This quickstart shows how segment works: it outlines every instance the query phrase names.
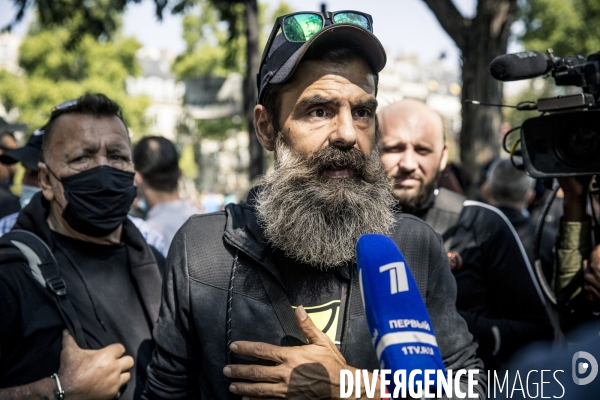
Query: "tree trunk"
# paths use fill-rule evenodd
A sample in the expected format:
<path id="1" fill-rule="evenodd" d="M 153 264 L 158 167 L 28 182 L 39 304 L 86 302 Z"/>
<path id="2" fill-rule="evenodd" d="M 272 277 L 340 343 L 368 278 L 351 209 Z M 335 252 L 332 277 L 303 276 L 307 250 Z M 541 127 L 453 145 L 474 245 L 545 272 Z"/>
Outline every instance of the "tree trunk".
<path id="1" fill-rule="evenodd" d="M 247 126 L 249 137 L 249 151 L 250 155 L 249 176 L 251 182 L 264 172 L 263 148 L 256 136 L 253 121 L 253 111 L 255 106 L 257 94 L 256 81 L 259 65 L 259 34 L 258 11 L 257 0 L 246 0 L 245 5 L 245 20 L 247 44 L 246 49 L 246 75 L 244 83 L 244 111 L 247 121 Z"/>
<path id="2" fill-rule="evenodd" d="M 472 19 L 466 19 L 457 10 L 451 0 L 424 0 L 434 13 L 442 26 L 456 43 L 462 54 L 462 127 L 459 140 L 461 161 L 473 184 L 479 181 L 481 168 L 492 158 L 498 156 L 501 144 L 500 131 L 502 119 L 501 109 L 497 107 L 478 106 L 463 103 L 467 99 L 490 103 L 501 104 L 503 100 L 502 83 L 492 78 L 489 71 L 489 64 L 496 57 L 506 53 L 510 30 L 516 14 L 516 0 L 479 0 L 477 4 L 477 15 Z M 477 188 L 468 192 L 471 197 L 476 193 Z"/>
<path id="3" fill-rule="evenodd" d="M 465 45 L 461 48 L 463 59 L 463 68 L 462 75 L 463 81 L 462 98 L 463 102 L 462 115 L 462 127 L 460 139 L 460 147 L 461 159 L 466 171 L 470 172 L 472 182 L 476 183 L 480 177 L 481 167 L 499 154 L 501 143 L 501 131 L 502 115 L 500 107 L 477 106 L 470 104 L 465 104 L 464 100 L 469 99 L 500 105 L 503 101 L 502 83 L 492 78 L 489 71 L 489 64 L 496 57 L 506 53 L 510 31 L 516 12 L 516 0 L 479 0 L 476 16 L 464 37 Z"/>

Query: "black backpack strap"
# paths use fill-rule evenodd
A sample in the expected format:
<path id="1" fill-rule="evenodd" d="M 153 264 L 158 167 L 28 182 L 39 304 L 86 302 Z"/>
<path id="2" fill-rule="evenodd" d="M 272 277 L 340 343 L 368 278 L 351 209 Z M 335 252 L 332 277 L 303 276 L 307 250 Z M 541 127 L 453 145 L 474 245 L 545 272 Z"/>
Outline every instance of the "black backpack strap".
<path id="1" fill-rule="evenodd" d="M 434 204 L 428 212 L 425 218 L 425 222 L 434 229 L 435 232 L 442 235 L 446 251 L 448 251 L 450 247 L 450 238 L 454 235 L 448 234 L 449 230 L 455 226 L 463 209 L 463 204 L 466 199 L 466 197 L 451 191 L 444 188 L 439 188 L 436 196 Z"/>
<path id="2" fill-rule="evenodd" d="M 30 271 L 36 281 L 37 281 L 50 292 L 69 331 L 74 337 L 79 346 L 83 348 L 88 348 L 78 316 L 72 304 L 67 297 L 67 289 L 64 280 L 60 277 L 58 264 L 48 245 L 36 235 L 30 232 L 22 230 L 12 230 L 0 237 L 0 247 L 5 246 L 10 246 L 18 249 L 27 259 Z"/>

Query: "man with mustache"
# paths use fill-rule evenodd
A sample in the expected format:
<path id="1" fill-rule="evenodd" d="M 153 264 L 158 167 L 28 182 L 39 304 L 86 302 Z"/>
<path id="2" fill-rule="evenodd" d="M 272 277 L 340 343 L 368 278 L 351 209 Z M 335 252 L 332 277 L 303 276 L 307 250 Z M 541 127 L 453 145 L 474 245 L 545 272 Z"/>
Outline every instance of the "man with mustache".
<path id="1" fill-rule="evenodd" d="M 172 398 L 229 399 L 250 398 L 339 398 L 340 369 L 379 369 L 363 309 L 355 261 L 355 244 L 361 234 L 377 232 L 393 237 L 407 259 L 429 311 L 446 367 L 455 371 L 462 368 L 482 370 L 482 362 L 474 357 L 475 345 L 454 305 L 455 287 L 440 240 L 424 223 L 410 216 L 401 217 L 392 213 L 393 198 L 377 152 L 376 96 L 378 73 L 385 64 L 385 51 L 367 26 L 336 22 L 335 13 L 301 13 L 280 17 L 268 42 L 258 77 L 259 95 L 253 118 L 260 143 L 275 154 L 275 170 L 264 177 L 262 185 L 252 190 L 246 203 L 228 205 L 224 211 L 192 217 L 176 235 L 170 251 L 159 321 L 154 334 L 157 346 L 149 372 L 146 395 L 147 399 Z M 322 18 L 322 29 L 291 32 L 285 30 L 302 24 L 303 19 Z M 481 373 L 476 387 L 482 397 L 485 391 L 485 377 Z M 360 12 L 344 12 L 366 22 L 370 17 Z"/>
<path id="2" fill-rule="evenodd" d="M 152 331 L 158 314 L 164 257 L 145 243 L 142 235 L 127 215 L 136 192 L 129 134 L 123 119 L 120 106 L 102 94 L 87 94 L 54 109 L 44 129 L 38 175 L 40 190 L 20 212 L 13 230 L 0 238 L 0 399 L 113 399 L 117 396 L 128 400 L 139 399 L 143 391 L 146 369 L 153 350 Z"/>
<path id="3" fill-rule="evenodd" d="M 21 184 L 21 193 L 19 200 L 22 209 L 29 203 L 34 195 L 41 190 L 38 178 L 38 161 L 40 157 L 42 143 L 43 141 L 44 128 L 42 127 L 33 132 L 25 146 L 12 150 L 0 154 L 0 162 L 8 165 L 12 165 L 20 162 L 25 169 Z M 134 217 L 129 215 L 128 217 L 135 225 L 149 245 L 160 252 L 165 258 L 167 254 L 168 246 L 166 246 L 162 235 L 142 219 Z M 0 219 L 0 236 L 10 231 L 16 223 L 19 213 L 15 212 Z"/>
<path id="4" fill-rule="evenodd" d="M 486 369 L 496 369 L 522 346 L 535 340 L 552 338 L 552 331 L 544 305 L 542 295 L 535 281 L 524 250 L 516 233 L 506 218 L 499 210 L 486 204 L 468 201 L 462 196 L 444 189 L 436 189 L 439 173 L 446 167 L 447 155 L 443 124 L 440 115 L 430 109 L 422 102 L 414 100 L 403 100 L 378 111 L 381 134 L 379 145 L 382 161 L 393 184 L 393 193 L 401 210 L 424 219 L 444 240 L 453 273 L 458 286 L 457 308 L 465 319 L 479 346 L 477 355 L 483 359 Z"/>

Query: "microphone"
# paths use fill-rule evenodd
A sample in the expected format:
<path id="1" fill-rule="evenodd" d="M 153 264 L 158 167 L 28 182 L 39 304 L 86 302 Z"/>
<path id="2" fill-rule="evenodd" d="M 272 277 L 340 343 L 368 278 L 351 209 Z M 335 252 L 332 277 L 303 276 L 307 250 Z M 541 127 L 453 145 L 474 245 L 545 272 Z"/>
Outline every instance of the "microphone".
<path id="1" fill-rule="evenodd" d="M 378 234 L 364 234 L 357 240 L 356 253 L 361 292 L 367 321 L 376 353 L 382 369 L 391 369 L 393 374 L 398 369 L 406 370 L 407 376 L 412 370 L 419 369 L 424 374 L 426 370 L 441 370 L 445 376 L 446 370 L 437 343 L 429 315 L 414 278 L 403 256 L 393 240 L 386 236 Z M 391 379 L 392 393 L 395 380 Z"/>
<path id="2" fill-rule="evenodd" d="M 548 72 L 552 69 L 553 63 L 548 54 L 532 51 L 524 51 L 524 52 L 502 55 L 495 58 L 490 65 L 490 73 L 496 80 L 505 81 L 515 81 L 533 78 L 544 74 Z"/>

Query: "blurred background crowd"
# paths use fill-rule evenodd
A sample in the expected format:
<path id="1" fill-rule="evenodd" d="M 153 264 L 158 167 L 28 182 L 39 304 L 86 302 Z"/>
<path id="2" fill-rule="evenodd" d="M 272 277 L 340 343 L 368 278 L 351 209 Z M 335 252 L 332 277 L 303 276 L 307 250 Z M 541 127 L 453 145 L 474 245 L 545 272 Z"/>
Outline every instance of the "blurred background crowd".
<path id="1" fill-rule="evenodd" d="M 359 1 L 306 4 L 296 0 L 258 0 L 104 1 L 92 2 L 2 0 L 0 6 L 0 110 L 0 154 L 10 152 L 0 159 L 0 217 L 14 216 L 37 189 L 37 157 L 45 124 L 53 107 L 88 92 L 102 92 L 121 105 L 135 150 L 137 198 L 129 213 L 150 223 L 165 239 L 164 254 L 178 226 L 166 227 L 155 221 L 159 203 L 186 204 L 180 223 L 190 214 L 218 211 L 229 203 L 241 201 L 263 173 L 273 166 L 272 154 L 265 152 L 256 139 L 251 118 L 256 96 L 255 78 L 260 55 L 276 16 L 304 9 L 365 9 Z M 374 16 L 374 30 L 388 51 L 388 62 L 380 75 L 378 97 L 380 108 L 403 99 L 417 99 L 442 116 L 448 149 L 448 165 L 440 176 L 438 186 L 499 207 L 516 226 L 532 262 L 537 216 L 551 192 L 552 181 L 526 179 L 523 172 L 503 170 L 492 185 L 487 181 L 492 163 L 510 156 L 501 149 L 504 135 L 538 112 L 469 104 L 468 99 L 491 104 L 508 104 L 574 92 L 578 88 L 555 85 L 553 80 L 542 77 L 526 81 L 502 83 L 489 76 L 489 62 L 499 55 L 524 49 L 543 51 L 551 47 L 557 55 L 589 54 L 600 49 L 600 36 L 589 32 L 600 20 L 600 7 L 593 2 L 578 0 L 443 0 L 408 0 L 397 4 L 376 0 L 365 10 Z M 560 189 L 545 220 L 541 254 L 546 271 L 551 267 L 552 248 L 562 210 Z M 507 137 L 508 147 L 518 138 L 516 133 Z"/>
<path id="2" fill-rule="evenodd" d="M 251 121 L 255 95 L 254 78 L 259 56 L 276 16 L 306 8 L 301 2 L 199 0 L 126 2 L 89 3 L 78 8 L 75 2 L 55 2 L 52 7 L 40 0 L 30 7 L 22 0 L 0 1 L 0 23 L 6 28 L 0 36 L 0 153 L 24 146 L 44 124 L 54 106 L 88 92 L 102 92 L 121 104 L 134 145 L 147 137 L 160 137 L 174 146 L 173 162 L 178 162 L 174 199 L 184 199 L 195 212 L 214 212 L 229 203 L 244 200 L 253 183 L 272 165 L 272 158 L 257 142 Z M 466 104 L 467 99 L 498 104 L 567 93 L 576 89 L 555 86 L 553 80 L 541 78 L 507 84 L 492 80 L 487 66 L 498 55 L 524 48 L 543 51 L 552 46 L 557 55 L 588 54 L 600 49 L 600 39 L 579 21 L 600 21 L 600 9 L 592 2 L 574 0 L 436 1 L 410 0 L 397 5 L 375 0 L 367 11 L 375 17 L 375 31 L 388 51 L 388 63 L 380 75 L 378 98 L 381 107 L 406 98 L 420 100 L 443 117 L 450 161 L 438 184 L 468 197 L 503 205 L 484 192 L 488 170 L 495 159 L 509 157 L 500 147 L 504 134 L 537 112 Z M 1 218 L 19 211 L 18 196 L 25 205 L 35 186 L 35 155 L 29 155 L 30 168 L 19 156 L 2 159 L 11 164 L 0 164 L 0 190 L 4 199 L 0 214 Z M 530 189 L 528 180 L 511 204 L 518 210 L 522 232 L 531 254 L 536 215 L 550 192 L 551 182 L 539 180 Z M 550 254 L 561 211 L 561 191 L 546 218 L 545 253 Z M 134 216 L 148 219 L 149 205 L 138 173 L 138 197 L 130 213 Z M 363 8 L 359 5 L 334 2 L 312 4 L 313 9 Z"/>
<path id="3" fill-rule="evenodd" d="M 227 204 L 244 200 L 250 188 L 273 165 L 272 155 L 264 151 L 257 140 L 251 118 L 256 96 L 255 78 L 260 55 L 275 17 L 302 9 L 364 9 L 364 3 L 333 1 L 308 5 L 297 0 L 242 0 L 120 1 L 104 0 L 95 2 L 2 0 L 0 4 L 0 23 L 4 29 L 0 35 L 0 155 L 9 152 L 0 159 L 0 217 L 14 216 L 36 190 L 37 159 L 44 125 L 53 107 L 88 92 L 102 92 L 121 105 L 135 150 L 138 196 L 131 209 L 131 216 L 144 219 L 165 237 L 165 251 L 178 226 L 165 227 L 156 222 L 157 205 L 162 203 L 185 202 L 186 215 L 218 211 Z M 470 104 L 469 99 L 497 105 L 576 92 L 577 88 L 556 86 L 553 80 L 542 77 L 508 84 L 495 81 L 489 74 L 489 62 L 499 55 L 524 49 L 543 51 L 551 47 L 558 55 L 587 54 L 600 50 L 600 36 L 590 32 L 600 21 L 600 5 L 585 0 L 501 0 L 409 0 L 396 4 L 375 0 L 364 10 L 374 15 L 374 31 L 387 49 L 388 61 L 379 78 L 378 100 L 380 107 L 405 99 L 417 99 L 442 116 L 448 149 L 448 165 L 440 176 L 438 186 L 499 207 L 516 226 L 532 262 L 536 219 L 551 191 L 552 181 L 526 179 L 523 172 L 496 173 L 496 182 L 488 182 L 490 166 L 497 160 L 509 158 L 501 149 L 504 135 L 537 112 Z M 541 252 L 546 269 L 550 268 L 552 248 L 562 210 L 560 190 L 546 217 Z M 166 185 L 160 179 L 167 169 L 171 171 Z M 508 147 L 518 138 L 516 133 L 508 136 Z M 148 145 L 160 143 L 160 155 Z"/>
<path id="4" fill-rule="evenodd" d="M 15 137 L 2 140 L 3 147 L 23 146 L 33 131 L 44 124 L 53 106 L 88 92 L 102 92 L 122 105 L 134 144 L 145 136 L 162 136 L 174 143 L 179 153 L 182 174 L 179 185 L 181 195 L 205 213 L 244 197 L 254 180 L 273 163 L 257 142 L 248 116 L 255 99 L 253 80 L 261 52 L 275 16 L 303 9 L 363 9 L 365 5 L 336 2 L 307 4 L 296 1 L 215 1 L 204 0 L 124 2 L 106 1 L 77 8 L 76 2 L 56 2 L 48 9 L 45 0 L 31 3 L 19 0 L 0 1 L 0 25 L 11 28 L 0 35 L 0 133 Z M 489 74 L 488 63 L 498 55 L 523 48 L 544 51 L 551 46 L 558 55 L 587 54 L 600 49 L 600 39 L 587 30 L 600 15 L 593 2 L 548 0 L 540 1 L 430 1 L 412 0 L 396 4 L 376 0 L 367 7 L 376 22 L 374 31 L 388 49 L 388 62 L 380 77 L 378 99 L 381 106 L 406 98 L 420 99 L 443 116 L 453 168 L 465 166 L 459 180 L 470 197 L 476 197 L 482 169 L 495 157 L 507 157 L 500 150 L 502 134 L 536 113 L 464 104 L 465 99 L 512 104 L 518 101 L 563 93 L 571 89 L 557 88 L 552 81 L 542 78 L 506 85 L 493 80 Z M 14 179 L 3 178 L 3 184 L 19 196 L 23 169 L 17 165 Z M 447 3 L 454 4 L 459 14 L 447 12 Z"/>
<path id="5" fill-rule="evenodd" d="M 273 157 L 258 144 L 252 122 L 259 58 L 276 17 L 302 9 L 325 10 L 358 9 L 374 15 L 374 32 L 387 48 L 387 67 L 379 74 L 378 101 L 381 108 L 406 99 L 417 100 L 442 117 L 443 133 L 448 146 L 448 163 L 434 185 L 498 208 L 514 228 L 530 265 L 537 265 L 538 280 L 554 285 L 555 245 L 564 208 L 562 191 L 552 179 L 533 179 L 517 168 L 502 147 L 514 149 L 519 125 L 538 112 L 500 107 L 527 100 L 575 93 L 581 89 L 555 85 L 553 80 L 542 77 L 507 85 L 490 77 L 489 61 L 508 52 L 529 49 L 543 52 L 551 47 L 561 56 L 592 53 L 600 50 L 600 35 L 593 32 L 600 23 L 600 4 L 584 0 L 409 0 L 391 4 L 387 1 L 307 3 L 298 1 L 216 0 L 138 0 L 56 1 L 0 0 L 0 103 L 0 236 L 14 226 L 18 213 L 40 189 L 37 177 L 44 126 L 52 111 L 72 106 L 68 101 L 89 93 L 103 93 L 120 105 L 131 138 L 137 195 L 128 215 L 150 245 L 166 256 L 174 234 L 192 214 L 221 211 L 227 204 L 241 202 L 263 174 L 273 167 Z M 588 202 L 584 195 L 584 208 L 594 216 L 600 213 L 597 197 Z M 451 268 L 461 270 L 461 256 L 448 251 Z M 600 295 L 600 281 L 593 296 L 595 317 Z M 589 180 L 582 184 L 587 194 Z"/>

